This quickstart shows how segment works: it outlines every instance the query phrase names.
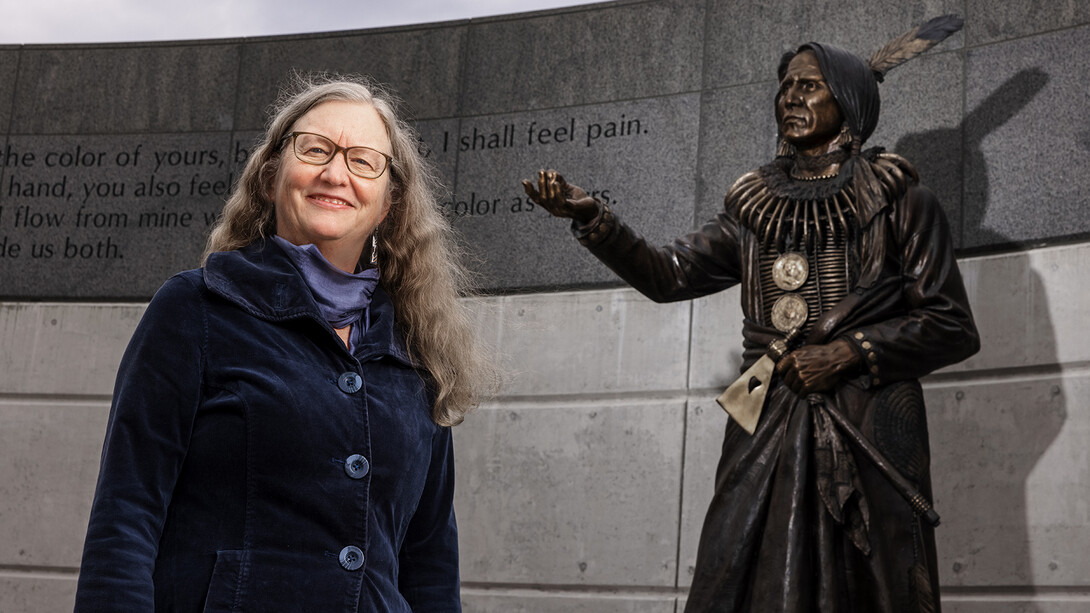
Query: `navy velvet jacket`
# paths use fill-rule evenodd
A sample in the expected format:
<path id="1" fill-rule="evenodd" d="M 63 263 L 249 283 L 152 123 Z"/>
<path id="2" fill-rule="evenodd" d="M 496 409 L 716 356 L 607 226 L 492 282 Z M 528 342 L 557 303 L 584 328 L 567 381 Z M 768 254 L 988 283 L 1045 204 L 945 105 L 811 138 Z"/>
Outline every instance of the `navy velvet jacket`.
<path id="1" fill-rule="evenodd" d="M 128 347 L 118 374 L 79 578 L 76 611 L 214 611 L 427 612 L 460 611 L 457 538 L 453 507 L 454 471 L 451 432 L 430 420 L 430 388 L 411 364 L 393 324 L 393 306 L 380 286 L 371 305 L 371 323 L 361 343 L 351 353 L 320 314 L 301 276 L 283 251 L 270 240 L 240 250 L 213 254 L 204 268 L 174 275 L 154 296 Z"/>

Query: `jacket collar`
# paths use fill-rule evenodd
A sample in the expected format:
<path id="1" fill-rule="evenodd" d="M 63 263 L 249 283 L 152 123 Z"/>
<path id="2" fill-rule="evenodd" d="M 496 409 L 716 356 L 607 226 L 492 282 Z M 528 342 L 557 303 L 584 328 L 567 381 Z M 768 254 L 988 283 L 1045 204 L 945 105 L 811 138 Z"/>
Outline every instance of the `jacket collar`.
<path id="1" fill-rule="evenodd" d="M 310 290 L 298 270 L 285 252 L 274 241 L 261 239 L 241 249 L 210 254 L 203 270 L 205 284 L 214 293 L 235 304 L 255 317 L 269 321 L 276 322 L 299 318 L 310 318 L 331 329 L 328 323 L 322 317 Z M 408 365 L 413 365 L 394 324 L 394 310 L 392 302 L 380 284 L 373 297 L 370 308 L 370 324 L 359 346 L 354 349 L 354 356 L 362 361 L 387 354 Z"/>

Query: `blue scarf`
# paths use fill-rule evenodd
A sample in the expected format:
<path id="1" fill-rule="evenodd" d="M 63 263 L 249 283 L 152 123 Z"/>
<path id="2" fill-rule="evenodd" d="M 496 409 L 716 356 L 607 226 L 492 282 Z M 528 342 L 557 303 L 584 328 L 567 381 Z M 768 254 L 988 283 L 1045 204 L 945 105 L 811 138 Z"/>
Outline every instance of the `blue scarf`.
<path id="1" fill-rule="evenodd" d="M 279 236 L 273 236 L 274 240 L 285 252 L 297 267 L 306 284 L 310 289 L 322 316 L 335 330 L 352 324 L 349 347 L 354 348 L 362 339 L 369 321 L 369 306 L 379 279 L 378 267 L 369 268 L 353 274 L 349 274 L 329 263 L 314 244 L 297 246 Z"/>

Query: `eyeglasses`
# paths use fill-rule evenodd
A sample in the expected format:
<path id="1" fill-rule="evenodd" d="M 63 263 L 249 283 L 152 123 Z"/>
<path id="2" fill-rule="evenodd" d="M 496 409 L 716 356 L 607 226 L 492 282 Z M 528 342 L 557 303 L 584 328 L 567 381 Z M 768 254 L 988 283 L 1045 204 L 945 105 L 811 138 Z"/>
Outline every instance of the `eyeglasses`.
<path id="1" fill-rule="evenodd" d="M 338 152 L 343 154 L 347 168 L 353 174 L 362 178 L 373 179 L 379 178 L 393 161 L 391 156 L 369 147 L 362 146 L 340 147 L 329 139 L 318 134 L 303 132 L 292 132 L 284 138 L 292 138 L 294 155 L 304 163 L 315 165 L 324 165 L 330 162 Z"/>

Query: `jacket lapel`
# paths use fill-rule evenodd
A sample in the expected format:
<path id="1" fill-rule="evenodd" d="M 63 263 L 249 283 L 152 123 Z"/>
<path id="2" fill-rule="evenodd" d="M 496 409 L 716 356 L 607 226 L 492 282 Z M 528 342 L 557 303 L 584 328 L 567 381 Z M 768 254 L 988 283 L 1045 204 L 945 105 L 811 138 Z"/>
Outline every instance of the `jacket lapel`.
<path id="1" fill-rule="evenodd" d="M 273 322 L 302 318 L 312 319 L 332 331 L 330 325 L 323 319 L 310 291 L 298 270 L 283 250 L 272 241 L 263 239 L 237 250 L 213 253 L 209 257 L 203 271 L 205 283 L 211 291 L 256 317 Z M 409 366 L 414 365 L 395 326 L 393 303 L 380 285 L 374 294 L 370 308 L 370 324 L 359 346 L 355 348 L 354 357 L 362 361 L 389 356 Z"/>

